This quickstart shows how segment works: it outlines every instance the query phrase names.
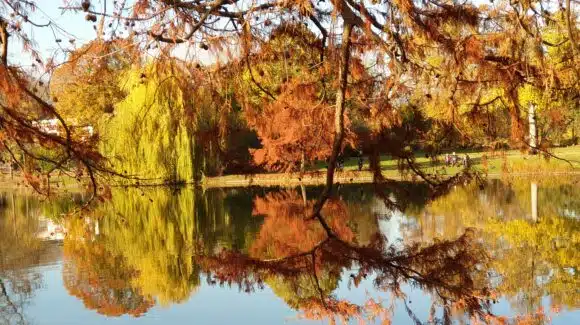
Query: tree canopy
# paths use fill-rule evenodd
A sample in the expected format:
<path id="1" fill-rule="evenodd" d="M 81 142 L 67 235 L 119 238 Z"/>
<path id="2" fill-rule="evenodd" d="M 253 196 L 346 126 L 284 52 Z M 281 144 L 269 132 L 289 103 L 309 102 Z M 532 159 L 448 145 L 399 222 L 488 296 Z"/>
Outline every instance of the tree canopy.
<path id="1" fill-rule="evenodd" d="M 219 174 L 231 168 L 248 171 L 252 163 L 271 169 L 296 169 L 310 161 L 328 159 L 328 179 L 332 182 L 337 159 L 346 146 L 369 152 L 391 151 L 407 140 L 390 136 L 390 132 L 401 127 L 414 137 L 412 144 L 433 147 L 446 143 L 494 146 L 499 142 L 510 141 L 514 147 L 544 147 L 576 137 L 578 120 L 578 12 L 574 7 L 575 1 L 499 1 L 488 4 L 469 2 L 427 1 L 364 1 L 346 0 L 308 1 L 128 1 L 120 2 L 72 1 L 62 7 L 65 15 L 85 15 L 88 24 L 93 24 L 98 35 L 90 42 L 81 44 L 53 21 L 39 22 L 34 14 L 37 4 L 33 1 L 3 0 L 0 4 L 2 46 L 2 73 L 3 145 L 13 160 L 32 173 L 38 171 L 34 164 L 23 164 L 21 156 L 43 163 L 42 173 L 83 169 L 96 185 L 95 174 L 146 178 L 152 167 L 172 169 L 152 174 L 170 181 L 190 181 L 206 174 Z M 170 135 L 167 139 L 141 134 L 157 150 L 151 150 L 150 157 L 172 155 L 166 141 L 175 141 L 180 152 L 173 162 L 148 158 L 124 173 L 124 164 L 114 160 L 118 151 L 108 152 L 98 143 L 76 139 L 67 124 L 103 124 L 103 114 L 114 114 L 111 130 L 106 125 L 98 131 L 104 138 L 118 131 L 119 120 L 126 124 L 141 123 L 123 114 L 150 115 L 146 132 L 155 133 L 155 123 Z M 18 42 L 23 43 L 38 72 L 52 74 L 49 97 L 37 93 L 45 79 L 38 80 L 10 61 L 8 53 Z M 25 27 L 54 29 L 55 41 L 66 55 L 66 61 L 57 63 L 57 57 L 42 57 Z M 153 91 L 155 81 L 161 84 L 164 76 L 151 76 L 151 66 L 169 66 L 181 75 L 158 86 L 169 91 Z M 44 117 L 56 117 L 63 132 L 55 135 L 31 124 Z M 166 113 L 184 126 L 162 121 L 160 113 L 169 105 L 151 106 L 161 98 L 182 101 Z M 426 130 L 403 112 L 410 107 L 428 121 Z M 527 119 L 538 125 L 539 141 L 528 130 Z M 140 87 L 150 88 L 148 93 L 139 92 Z M 411 164 L 413 160 L 406 157 L 401 162 Z"/>

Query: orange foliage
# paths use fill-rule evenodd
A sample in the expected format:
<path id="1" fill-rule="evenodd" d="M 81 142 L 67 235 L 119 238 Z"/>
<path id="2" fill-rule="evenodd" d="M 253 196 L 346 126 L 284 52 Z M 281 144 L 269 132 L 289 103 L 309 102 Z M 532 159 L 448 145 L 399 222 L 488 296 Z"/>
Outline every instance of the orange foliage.
<path id="1" fill-rule="evenodd" d="M 349 302 L 345 300 L 330 299 L 325 301 L 324 302 L 316 299 L 312 299 L 304 304 L 302 307 L 302 317 L 311 320 L 327 320 L 331 325 L 335 325 L 337 320 L 342 324 L 347 325 L 351 319 L 355 319 L 362 325 L 363 319 L 362 308 L 358 305 Z"/>
<path id="2" fill-rule="evenodd" d="M 303 198 L 295 191 L 283 191 L 268 194 L 264 197 L 257 197 L 254 201 L 253 215 L 265 216 L 264 223 L 250 249 L 250 256 L 263 259 L 280 258 L 309 251 L 325 239 L 327 235 L 325 231 L 317 220 L 309 219 L 315 202 L 311 201 L 304 202 Z M 328 224 L 337 235 L 343 240 L 350 242 L 354 241 L 355 236 L 353 231 L 348 225 L 348 217 L 345 203 L 338 200 L 331 200 L 323 207 L 322 214 L 328 217 Z"/>
<path id="3" fill-rule="evenodd" d="M 263 165 L 271 170 L 291 170 L 296 168 L 300 165 L 303 155 L 309 160 L 324 160 L 331 154 L 334 131 L 334 121 L 331 117 L 334 113 L 334 107 L 327 104 L 323 99 L 319 99 L 317 85 L 310 83 L 304 83 L 294 80 L 283 85 L 279 97 L 274 101 L 266 106 L 259 112 L 249 109 L 245 112 L 250 126 L 255 128 L 262 142 L 262 148 L 252 151 L 255 162 L 259 165 Z M 349 129 L 350 124 L 348 116 L 345 120 L 345 128 Z M 353 138 L 352 133 L 347 133 L 347 141 Z"/>

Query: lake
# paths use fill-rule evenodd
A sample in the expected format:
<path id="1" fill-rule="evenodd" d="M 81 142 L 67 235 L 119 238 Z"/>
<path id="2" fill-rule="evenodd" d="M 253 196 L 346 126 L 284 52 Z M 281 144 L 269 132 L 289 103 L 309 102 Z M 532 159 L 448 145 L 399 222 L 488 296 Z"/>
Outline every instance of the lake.
<path id="1" fill-rule="evenodd" d="M 310 215 L 321 187 L 211 189 L 113 189 L 110 197 L 90 211 L 69 215 L 65 214 L 86 199 L 79 192 L 48 202 L 23 191 L 0 192 L 0 324 L 274 324 L 362 323 L 369 324 L 517 324 L 580 324 L 580 179 L 494 180 L 454 187 L 442 196 L 430 198 L 425 184 L 402 183 L 379 192 L 371 185 L 341 185 L 318 217 Z"/>

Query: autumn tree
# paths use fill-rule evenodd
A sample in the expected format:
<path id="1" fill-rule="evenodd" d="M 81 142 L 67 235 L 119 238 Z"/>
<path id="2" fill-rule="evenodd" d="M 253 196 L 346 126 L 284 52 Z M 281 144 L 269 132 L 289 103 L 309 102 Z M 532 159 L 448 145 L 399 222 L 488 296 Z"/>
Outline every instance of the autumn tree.
<path id="1" fill-rule="evenodd" d="M 330 71 L 317 81 L 313 99 L 296 97 L 295 87 L 285 85 L 286 95 L 276 96 L 255 77 L 249 79 L 255 87 L 266 95 L 267 102 L 305 100 L 302 104 L 312 108 L 321 98 L 319 91 L 327 82 L 329 97 L 334 101 L 333 128 L 326 128 L 325 134 L 333 134 L 327 173 L 328 188 L 320 202 L 330 193 L 336 162 L 348 133 L 347 123 L 351 105 L 356 102 L 362 103 L 380 123 L 365 136 L 366 150 L 376 158 L 376 147 L 385 144 L 389 128 L 398 122 L 397 113 L 399 106 L 411 104 L 419 107 L 429 101 L 410 98 L 420 89 L 437 88 L 432 92 L 453 126 L 458 108 L 465 103 L 476 103 L 465 108 L 463 115 L 477 117 L 485 103 L 498 101 L 484 93 L 489 89 L 500 89 L 504 103 L 512 119 L 512 136 L 527 146 L 524 118 L 527 110 L 530 122 L 536 114 L 518 100 L 525 84 L 552 94 L 569 91 L 568 102 L 573 102 L 577 93 L 577 23 L 572 1 L 567 1 L 560 6 L 554 2 L 501 2 L 496 5 L 453 4 L 434 1 L 418 4 L 408 1 L 379 2 L 346 0 L 245 3 L 238 1 L 148 1 L 137 0 L 98 5 L 92 1 L 74 1 L 67 3 L 63 10 L 81 12 L 91 24 L 99 20 L 99 39 L 115 41 L 120 37 L 119 28 L 126 28 L 129 41 L 140 51 L 159 57 L 170 57 L 174 50 L 183 48 L 186 61 L 199 56 L 199 52 L 210 51 L 219 63 L 238 61 L 253 76 L 257 71 L 252 60 L 273 32 L 290 21 L 306 25 L 313 35 L 322 67 L 337 62 L 338 68 Z M 69 136 L 53 138 L 25 126 L 33 117 L 13 114 L 17 106 L 22 106 L 21 96 L 9 96 L 7 126 L 15 132 L 7 132 L 13 140 L 27 139 L 24 134 L 31 134 L 43 144 L 52 143 L 46 149 L 57 152 L 58 159 L 45 157 L 56 170 L 65 166 L 61 161 L 71 159 L 77 162 L 94 177 L 95 172 L 107 171 L 98 162 L 101 158 L 88 148 L 75 148 L 85 145 L 72 141 Z M 51 23 L 44 26 L 30 19 L 28 11 L 35 8 L 34 2 L 27 2 L 25 6 L 14 0 L 3 0 L 2 5 L 3 47 L 8 47 L 9 34 L 31 46 L 31 41 L 20 26 L 31 25 L 37 28 L 51 28 Z M 33 85 L 10 69 L 6 50 L 1 59 L 6 69 L 4 87 L 6 93 L 20 93 L 53 116 L 60 116 L 56 110 L 33 92 Z M 370 76 L 364 96 L 356 95 L 357 75 Z M 547 54 L 551 48 L 563 49 L 561 59 L 550 62 Z M 381 180 L 378 164 L 373 163 L 376 179 Z M 403 163 L 413 165 L 414 159 L 404 156 Z M 443 57 L 437 62 L 425 60 L 431 56 Z M 415 81 L 429 78 L 433 81 L 420 84 Z M 134 55 L 132 62 L 141 61 L 140 55 Z M 19 144 L 12 140 L 11 152 Z M 362 74 L 356 62 L 362 60 Z M 564 36 L 551 37 L 552 31 Z M 292 79 L 294 85 L 304 82 Z M 283 104 L 272 108 L 283 109 Z"/>
<path id="2" fill-rule="evenodd" d="M 427 86 L 428 94 L 419 91 L 415 94 L 414 102 L 426 107 L 431 116 L 450 125 L 452 129 L 467 138 L 479 137 L 470 122 L 474 121 L 482 127 L 479 132 L 487 129 L 492 133 L 508 121 L 511 129 L 505 136 L 510 138 L 515 146 L 527 149 L 540 147 L 535 129 L 539 130 L 569 123 L 564 117 L 567 111 L 572 112 L 577 109 L 578 84 L 576 27 L 574 10 L 571 6 L 548 1 L 536 1 L 531 3 L 521 2 L 502 2 L 481 8 L 488 19 L 479 25 L 480 35 L 469 35 L 470 31 L 460 27 L 448 32 L 462 35 L 462 40 L 458 45 L 456 53 L 467 56 L 468 60 L 458 65 L 457 55 L 449 56 L 443 52 L 430 50 L 425 53 L 424 68 L 417 82 Z M 546 137 L 550 132 L 543 132 Z"/>
<path id="3" fill-rule="evenodd" d="M 115 26 L 127 22 L 135 41 L 156 43 L 165 53 L 178 47 L 193 49 L 194 45 L 204 51 L 211 51 L 218 57 L 225 56 L 244 65 L 251 83 L 264 95 L 264 107 L 277 102 L 272 108 L 271 116 L 285 107 L 281 102 L 296 102 L 312 110 L 323 97 L 320 90 L 328 80 L 328 93 L 333 102 L 332 117 L 324 120 L 334 120 L 332 128 L 326 128 L 325 134 L 333 134 L 328 158 L 327 188 L 315 210 L 319 212 L 332 187 L 336 162 L 348 133 L 346 113 L 352 103 L 360 103 L 370 111 L 375 120 L 380 121 L 365 139 L 368 144 L 382 144 L 381 136 L 390 125 L 397 122 L 396 106 L 408 96 L 408 87 L 403 87 L 421 67 L 420 62 L 426 49 L 436 48 L 449 55 L 472 34 L 479 33 L 479 10 L 471 4 L 446 4 L 431 2 L 418 5 L 408 1 L 378 3 L 367 1 L 335 1 L 313 2 L 307 1 L 285 2 L 268 1 L 258 4 L 242 4 L 237 1 L 216 1 L 189 2 L 139 1 L 132 3 L 115 3 L 110 21 L 113 27 L 104 31 L 109 35 L 115 35 Z M 319 49 L 320 67 L 330 67 L 336 61 L 339 69 L 328 69 L 328 79 L 323 73 L 302 99 L 300 89 L 314 80 L 291 80 L 288 85 L 280 84 L 282 92 L 279 97 L 256 78 L 253 58 L 274 31 L 285 25 L 284 21 L 293 21 L 297 24 L 306 24 L 316 42 L 307 41 Z M 85 11 L 89 15 L 109 17 L 108 13 L 104 12 L 87 2 L 85 6 L 70 5 L 67 10 Z M 461 51 L 456 53 L 457 65 L 463 64 L 477 54 Z M 365 83 L 366 92 L 356 94 L 355 87 Z M 461 27 L 462 34 L 453 32 L 450 26 Z M 186 51 L 186 57 L 190 58 L 200 51 Z M 280 135 L 271 132 L 272 140 Z M 304 149 L 297 148 L 299 158 Z M 414 162 L 406 157 L 404 163 Z M 359 81 L 359 76 L 370 76 Z M 377 168 L 377 180 L 381 178 Z M 283 76 L 291 76 L 284 71 Z"/>
<path id="4" fill-rule="evenodd" d="M 132 46 L 129 42 L 121 40 L 115 41 L 105 41 L 100 38 L 81 47 L 70 54 L 65 63 L 57 67 L 52 75 L 50 85 L 51 98 L 59 112 L 64 116 L 69 124 L 76 126 L 91 126 L 96 129 L 103 116 L 113 114 L 115 110 L 115 105 L 123 99 L 125 95 L 120 78 L 123 71 L 129 68 L 131 57 L 135 54 L 131 53 Z"/>
<path id="5" fill-rule="evenodd" d="M 252 151 L 256 163 L 272 170 L 305 170 L 307 162 L 327 159 L 331 152 L 333 122 L 328 117 L 332 112 L 332 102 L 334 95 L 327 92 L 335 77 L 330 72 L 330 66 L 321 60 L 320 54 L 323 49 L 315 34 L 302 24 L 283 24 L 272 31 L 269 37 L 260 47 L 259 52 L 248 59 L 251 64 L 244 66 L 240 89 L 236 93 L 243 105 L 246 117 L 250 126 L 256 129 L 261 142 L 261 148 Z M 348 138 L 352 143 L 353 135 L 351 130 Z M 350 123 L 347 116 L 347 130 Z"/>

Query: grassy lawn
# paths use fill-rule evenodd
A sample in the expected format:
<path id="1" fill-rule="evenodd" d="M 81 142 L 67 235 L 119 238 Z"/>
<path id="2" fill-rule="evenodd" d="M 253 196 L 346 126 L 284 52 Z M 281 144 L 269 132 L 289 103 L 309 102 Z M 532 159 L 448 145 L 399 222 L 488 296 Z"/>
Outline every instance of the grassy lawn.
<path id="1" fill-rule="evenodd" d="M 465 150 L 456 152 L 459 158 L 463 158 L 465 154 L 469 155 L 472 167 L 477 170 L 486 171 L 490 174 L 513 173 L 563 172 L 577 171 L 580 172 L 580 146 L 572 146 L 563 148 L 554 148 L 550 153 L 559 158 L 565 159 L 570 161 L 570 163 L 553 157 L 547 159 L 541 154 L 531 156 L 516 150 L 505 151 L 492 153 L 488 152 L 481 152 Z M 439 162 L 434 162 L 421 153 L 416 153 L 416 160 L 421 170 L 427 173 L 436 173 L 446 175 L 453 175 L 460 171 L 463 167 L 459 166 L 452 167 L 444 165 L 444 154 L 438 157 Z M 385 176 L 399 176 L 397 161 L 388 156 L 381 156 L 381 167 Z M 345 171 L 358 171 L 358 158 L 353 157 L 345 159 L 344 168 Z M 313 169 L 317 171 L 325 171 L 326 167 L 324 162 L 320 162 L 315 165 Z M 368 169 L 368 159 L 365 158 L 365 162 L 363 170 Z M 486 164 L 483 162 L 487 160 Z"/>
<path id="2" fill-rule="evenodd" d="M 491 176 L 536 174 L 580 173 L 580 145 L 550 150 L 552 154 L 560 158 L 570 161 L 570 163 L 553 157 L 546 159 L 542 154 L 531 156 L 516 150 L 497 152 L 455 151 L 461 159 L 467 153 L 470 157 L 473 169 L 485 172 Z M 274 173 L 251 175 L 230 175 L 206 178 L 202 182 L 204 186 L 210 187 L 258 185 L 263 186 L 277 185 L 290 186 L 301 184 L 324 184 L 326 167 L 324 162 L 318 162 L 306 174 L 302 175 L 298 173 Z M 355 156 L 345 160 L 344 169 L 337 172 L 335 180 L 344 183 L 359 183 L 372 182 L 372 174 L 368 169 L 368 159 L 365 159 L 363 171 L 358 172 L 358 160 Z M 434 162 L 427 158 L 421 153 L 417 153 L 417 164 L 426 173 L 452 176 L 462 170 L 462 166 L 450 167 L 444 165 L 444 155 L 438 157 L 439 162 Z M 381 160 L 381 166 L 385 177 L 393 179 L 400 179 L 401 175 L 397 166 L 397 161 L 388 156 L 384 156 Z"/>

